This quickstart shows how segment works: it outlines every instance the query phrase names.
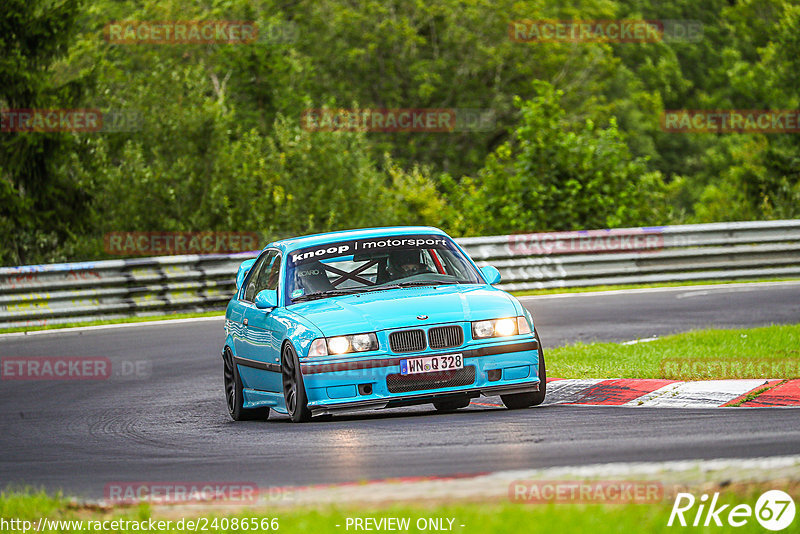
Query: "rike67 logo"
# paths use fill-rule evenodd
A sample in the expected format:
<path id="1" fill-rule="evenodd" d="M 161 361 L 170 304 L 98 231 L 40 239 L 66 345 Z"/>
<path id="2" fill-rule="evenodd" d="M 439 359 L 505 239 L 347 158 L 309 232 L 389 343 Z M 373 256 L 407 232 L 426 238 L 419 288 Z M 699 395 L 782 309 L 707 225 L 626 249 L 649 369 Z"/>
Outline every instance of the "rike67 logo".
<path id="1" fill-rule="evenodd" d="M 719 493 L 714 493 L 709 503 L 709 495 L 703 494 L 698 500 L 691 493 L 678 493 L 667 524 L 669 526 L 724 526 L 741 527 L 748 523 L 753 517 L 764 528 L 771 531 L 780 531 L 785 529 L 793 523 L 796 514 L 795 504 L 791 496 L 781 490 L 771 490 L 761 494 L 754 507 L 747 504 L 740 504 L 733 506 L 729 504 L 718 504 Z"/>

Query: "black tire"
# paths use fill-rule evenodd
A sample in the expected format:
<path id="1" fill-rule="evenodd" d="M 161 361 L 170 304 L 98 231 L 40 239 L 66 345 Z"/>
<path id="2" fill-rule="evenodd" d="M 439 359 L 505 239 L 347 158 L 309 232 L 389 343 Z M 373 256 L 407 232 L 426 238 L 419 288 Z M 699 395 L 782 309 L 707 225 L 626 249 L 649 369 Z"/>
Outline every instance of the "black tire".
<path id="1" fill-rule="evenodd" d="M 308 422 L 311 418 L 311 413 L 308 407 L 308 402 L 298 358 L 290 342 L 285 344 L 282 350 L 281 367 L 284 397 L 288 414 L 293 422 Z"/>
<path id="2" fill-rule="evenodd" d="M 270 408 L 268 407 L 247 409 L 243 407 L 243 388 L 238 368 L 233 361 L 233 355 L 231 349 L 226 346 L 223 355 L 223 373 L 226 403 L 229 414 L 234 421 L 253 420 L 266 420 L 270 414 Z"/>
<path id="3" fill-rule="evenodd" d="M 539 344 L 538 353 L 538 374 L 540 382 L 539 391 L 535 392 L 505 395 L 501 395 L 501 400 L 508 409 L 520 409 L 540 405 L 544 401 L 546 394 L 546 371 L 545 362 L 541 340 L 536 330 L 533 331 Z"/>
<path id="4" fill-rule="evenodd" d="M 470 398 L 465 398 L 445 399 L 433 402 L 433 405 L 437 411 L 442 412 L 452 412 L 457 410 L 463 408 L 467 407 L 470 403 Z"/>

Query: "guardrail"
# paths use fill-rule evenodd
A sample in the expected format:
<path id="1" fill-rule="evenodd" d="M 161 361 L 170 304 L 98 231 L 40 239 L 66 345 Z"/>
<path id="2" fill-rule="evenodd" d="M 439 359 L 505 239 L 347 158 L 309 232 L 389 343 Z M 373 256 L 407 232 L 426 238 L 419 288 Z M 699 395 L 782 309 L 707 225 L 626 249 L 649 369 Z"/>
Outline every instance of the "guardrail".
<path id="1" fill-rule="evenodd" d="M 479 265 L 492 264 L 500 270 L 502 277 L 501 288 L 512 291 L 550 288 L 674 281 L 779 277 L 800 277 L 800 220 L 725 223 L 464 238 L 456 240 Z M 234 279 L 239 263 L 256 255 L 251 252 L 225 255 L 191 255 L 0 268 L 0 328 L 42 325 L 162 314 L 183 311 L 222 310 L 235 289 Z"/>

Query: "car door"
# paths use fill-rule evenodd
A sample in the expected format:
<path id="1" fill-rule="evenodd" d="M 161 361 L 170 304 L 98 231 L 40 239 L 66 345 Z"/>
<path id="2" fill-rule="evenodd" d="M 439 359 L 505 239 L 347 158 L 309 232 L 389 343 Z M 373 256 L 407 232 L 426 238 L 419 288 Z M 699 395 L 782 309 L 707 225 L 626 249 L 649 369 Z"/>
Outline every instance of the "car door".
<path id="1" fill-rule="evenodd" d="M 246 387 L 267 391 L 276 392 L 283 391 L 280 372 L 280 340 L 276 337 L 277 325 L 271 310 L 258 309 L 254 303 L 255 296 L 264 289 L 277 290 L 281 272 L 281 254 L 276 250 L 268 250 L 255 264 L 251 275 L 246 282 L 242 297 L 243 313 L 243 338 L 237 350 L 237 355 L 245 361 L 240 361 L 240 374 Z"/>
<path id="2" fill-rule="evenodd" d="M 236 305 L 229 309 L 230 313 L 229 320 L 236 323 L 231 328 L 233 335 L 234 348 L 236 356 L 241 356 L 248 350 L 246 347 L 246 333 L 248 320 L 246 320 L 245 311 L 252 305 L 255 293 L 257 274 L 262 268 L 265 262 L 269 262 L 278 252 L 273 250 L 269 250 L 262 253 L 256 260 L 247 274 L 237 297 Z"/>

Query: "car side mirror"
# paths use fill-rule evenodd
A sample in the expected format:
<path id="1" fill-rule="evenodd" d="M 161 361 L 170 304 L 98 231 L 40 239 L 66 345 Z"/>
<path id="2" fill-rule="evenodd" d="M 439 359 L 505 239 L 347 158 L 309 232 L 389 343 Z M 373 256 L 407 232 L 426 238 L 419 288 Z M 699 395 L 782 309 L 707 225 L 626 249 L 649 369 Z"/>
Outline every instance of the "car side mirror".
<path id="1" fill-rule="evenodd" d="M 496 267 L 490 265 L 486 265 L 486 266 L 479 268 L 484 277 L 486 281 L 489 285 L 495 285 L 501 281 L 501 277 L 500 273 Z"/>
<path id="2" fill-rule="evenodd" d="M 254 301 L 255 305 L 258 309 L 271 309 L 276 307 L 278 299 L 277 296 L 277 290 L 272 290 L 266 289 L 259 292 L 256 296 Z"/>
<path id="3" fill-rule="evenodd" d="M 249 271 L 252 267 L 256 260 L 255 257 L 254 259 L 246 260 L 239 266 L 236 278 L 236 285 L 237 291 L 240 290 Z"/>

